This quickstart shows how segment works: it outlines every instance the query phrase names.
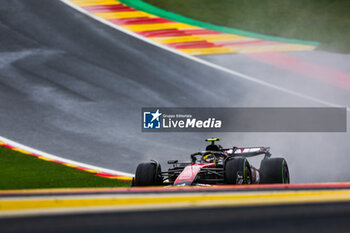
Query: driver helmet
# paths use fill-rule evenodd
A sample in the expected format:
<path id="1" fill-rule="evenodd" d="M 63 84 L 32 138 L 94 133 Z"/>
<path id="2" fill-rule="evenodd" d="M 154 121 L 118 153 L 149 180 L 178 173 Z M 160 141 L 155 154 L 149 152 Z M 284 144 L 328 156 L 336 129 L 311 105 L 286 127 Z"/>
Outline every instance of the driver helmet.
<path id="1" fill-rule="evenodd" d="M 216 161 L 216 156 L 210 153 L 203 156 L 203 161 L 206 163 L 215 163 Z"/>

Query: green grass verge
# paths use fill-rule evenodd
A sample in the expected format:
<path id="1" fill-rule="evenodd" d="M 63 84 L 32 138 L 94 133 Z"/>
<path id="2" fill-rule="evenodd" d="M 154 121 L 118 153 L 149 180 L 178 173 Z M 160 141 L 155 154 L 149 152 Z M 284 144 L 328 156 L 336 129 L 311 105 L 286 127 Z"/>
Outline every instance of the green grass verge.
<path id="1" fill-rule="evenodd" d="M 121 187 L 126 186 L 130 187 L 131 182 L 127 181 L 123 181 L 95 176 L 93 174 L 72 168 L 59 164 L 38 159 L 32 156 L 26 155 L 1 146 L 0 147 L 0 190 L 19 189 L 57 188 L 89 187 Z"/>
<path id="2" fill-rule="evenodd" d="M 149 3 L 157 7 L 194 19 L 212 24 L 273 36 L 311 41 L 317 41 L 321 43 L 319 48 L 331 51 L 349 53 L 350 51 L 350 1 L 340 0 L 263 0 L 222 0 L 218 1 L 208 0 L 144 0 L 144 2 Z"/>

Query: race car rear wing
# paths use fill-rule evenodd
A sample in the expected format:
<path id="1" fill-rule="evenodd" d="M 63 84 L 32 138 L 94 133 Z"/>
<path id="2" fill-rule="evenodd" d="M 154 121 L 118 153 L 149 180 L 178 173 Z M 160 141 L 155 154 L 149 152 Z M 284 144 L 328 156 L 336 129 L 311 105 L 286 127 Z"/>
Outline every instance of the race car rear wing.
<path id="1" fill-rule="evenodd" d="M 271 155 L 270 151 L 269 153 L 270 147 L 251 147 L 239 148 L 233 147 L 235 148 L 227 149 L 223 149 L 224 153 L 228 155 L 229 156 L 238 156 L 249 157 L 256 156 L 264 153 L 265 157 L 270 157 Z"/>
<path id="2" fill-rule="evenodd" d="M 191 154 L 191 161 L 195 161 L 196 156 L 204 155 L 205 154 L 210 153 L 218 155 L 222 154 L 221 155 L 224 157 L 228 157 L 226 156 L 233 157 L 238 156 L 247 157 L 251 157 L 263 154 L 266 156 L 264 157 L 270 157 L 271 153 L 269 152 L 270 148 L 271 147 L 248 147 L 242 148 L 232 147 L 234 148 L 222 149 L 219 151 L 206 151 L 198 152 Z M 171 164 L 174 161 L 170 161 Z"/>

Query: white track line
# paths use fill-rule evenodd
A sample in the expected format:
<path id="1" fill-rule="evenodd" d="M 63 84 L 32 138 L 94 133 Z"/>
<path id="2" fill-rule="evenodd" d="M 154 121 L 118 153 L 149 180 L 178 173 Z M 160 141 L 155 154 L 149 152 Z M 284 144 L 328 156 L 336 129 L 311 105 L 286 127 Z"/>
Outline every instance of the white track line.
<path id="1" fill-rule="evenodd" d="M 114 175 L 124 176 L 133 177 L 134 175 L 130 173 L 127 173 L 109 169 L 99 167 L 79 162 L 67 159 L 54 155 L 35 149 L 24 145 L 13 141 L 4 137 L 0 136 L 0 141 L 1 141 L 16 148 L 18 148 L 50 159 L 57 160 L 62 162 L 67 163 L 97 171 Z"/>
<path id="2" fill-rule="evenodd" d="M 62 2 L 82 13 L 98 21 L 115 29 L 123 32 L 127 34 L 150 44 L 186 58 L 202 64 L 210 67 L 230 74 L 252 82 L 254 82 L 267 87 L 286 93 L 305 99 L 321 104 L 332 107 L 346 107 L 341 105 L 336 104 L 316 98 L 278 86 L 261 80 L 253 77 L 218 65 L 199 58 L 194 56 L 189 55 L 177 50 L 171 48 L 148 39 L 144 37 L 126 29 L 122 27 L 112 23 L 91 13 L 76 5 L 68 0 L 59 0 Z M 350 111 L 350 108 L 347 107 L 347 111 Z"/>

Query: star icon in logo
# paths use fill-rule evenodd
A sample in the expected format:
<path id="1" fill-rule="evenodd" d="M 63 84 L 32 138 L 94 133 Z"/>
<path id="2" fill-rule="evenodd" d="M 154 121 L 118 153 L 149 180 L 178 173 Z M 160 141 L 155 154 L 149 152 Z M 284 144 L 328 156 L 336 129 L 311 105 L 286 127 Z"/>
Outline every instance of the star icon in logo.
<path id="1" fill-rule="evenodd" d="M 159 109 L 156 109 L 158 110 L 154 113 L 151 113 L 152 117 L 153 115 L 151 122 L 153 122 L 155 120 L 159 121 L 159 116 L 163 115 L 161 114 L 163 113 L 159 113 Z"/>

